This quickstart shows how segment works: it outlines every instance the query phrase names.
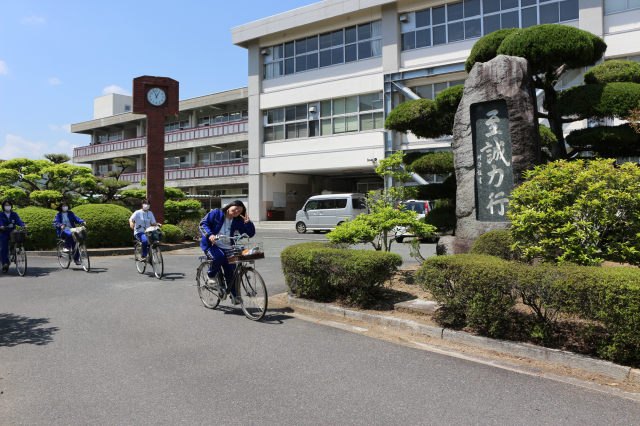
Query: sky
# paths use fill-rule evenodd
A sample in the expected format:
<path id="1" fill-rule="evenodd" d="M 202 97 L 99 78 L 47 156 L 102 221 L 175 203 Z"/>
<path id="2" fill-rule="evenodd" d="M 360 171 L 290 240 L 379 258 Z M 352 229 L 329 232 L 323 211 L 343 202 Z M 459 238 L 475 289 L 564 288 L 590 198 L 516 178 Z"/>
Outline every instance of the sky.
<path id="1" fill-rule="evenodd" d="M 70 133 L 70 124 L 93 120 L 93 99 L 108 93 L 131 94 L 133 78 L 144 75 L 171 77 L 180 82 L 180 100 L 240 87 L 247 86 L 247 51 L 231 44 L 230 28 L 317 2 L 308 0 L 282 0 L 271 2 L 257 0 L 173 2 L 161 0 L 61 1 L 0 0 L 0 159 L 25 158 L 37 159 L 48 153 L 65 153 L 71 156 L 73 147 L 90 145 L 90 136 Z"/>

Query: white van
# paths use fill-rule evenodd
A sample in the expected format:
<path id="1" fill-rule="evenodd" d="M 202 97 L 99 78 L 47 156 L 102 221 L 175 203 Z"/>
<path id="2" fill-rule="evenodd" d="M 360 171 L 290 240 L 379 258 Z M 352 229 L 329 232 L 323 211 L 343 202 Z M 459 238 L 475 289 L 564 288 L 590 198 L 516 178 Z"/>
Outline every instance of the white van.
<path id="1" fill-rule="evenodd" d="M 305 233 L 308 229 L 318 233 L 322 230 L 332 230 L 347 218 L 353 219 L 361 213 L 366 213 L 365 199 L 365 195 L 357 193 L 347 193 L 343 194 L 335 194 L 316 196 L 309 198 L 302 210 L 298 211 L 296 215 L 296 229 L 298 233 Z"/>

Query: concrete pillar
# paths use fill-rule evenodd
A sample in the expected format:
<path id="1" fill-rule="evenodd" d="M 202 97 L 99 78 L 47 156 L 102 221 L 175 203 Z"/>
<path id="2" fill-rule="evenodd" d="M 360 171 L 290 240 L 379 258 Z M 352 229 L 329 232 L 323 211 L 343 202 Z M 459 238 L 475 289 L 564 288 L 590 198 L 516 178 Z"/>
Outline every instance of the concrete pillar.
<path id="1" fill-rule="evenodd" d="M 137 171 L 141 171 L 146 168 L 146 162 L 144 156 L 144 154 L 140 154 L 137 159 Z"/>
<path id="2" fill-rule="evenodd" d="M 398 72 L 400 65 L 400 25 L 397 8 L 397 2 L 382 5 L 382 51 L 383 73 L 391 73 Z"/>
<path id="3" fill-rule="evenodd" d="M 197 195 L 197 188 L 198 187 L 194 186 L 192 187 L 191 187 L 190 191 L 190 195 Z"/>
<path id="4" fill-rule="evenodd" d="M 603 0 L 579 0 L 579 28 L 592 33 L 600 37 L 604 37 L 604 13 Z"/>
<path id="5" fill-rule="evenodd" d="M 193 166 L 197 166 L 197 149 L 195 146 L 192 150 L 190 162 Z"/>
<path id="6" fill-rule="evenodd" d="M 198 123 L 197 112 L 197 110 L 193 110 L 191 116 L 190 115 L 191 123 L 191 127 L 193 128 L 197 127 Z"/>
<path id="7" fill-rule="evenodd" d="M 261 178 L 260 169 L 260 159 L 262 152 L 263 129 L 262 124 L 262 112 L 260 108 L 260 100 L 262 73 L 262 57 L 258 40 L 250 41 L 248 49 L 248 109 L 249 113 L 248 126 L 249 175 L 248 178 L 249 189 L 248 202 L 249 215 L 255 222 L 259 221 L 266 220 L 266 209 L 264 206 L 262 190 L 263 183 Z"/>

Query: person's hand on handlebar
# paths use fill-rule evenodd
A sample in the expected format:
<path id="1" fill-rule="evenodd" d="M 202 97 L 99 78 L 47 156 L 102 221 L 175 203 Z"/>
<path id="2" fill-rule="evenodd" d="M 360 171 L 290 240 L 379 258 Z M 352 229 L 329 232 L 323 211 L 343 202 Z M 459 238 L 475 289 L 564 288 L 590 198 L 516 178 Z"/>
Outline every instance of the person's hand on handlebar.
<path id="1" fill-rule="evenodd" d="M 209 241 L 213 244 L 217 243 L 216 242 L 216 236 L 214 235 L 210 235 L 209 237 Z"/>

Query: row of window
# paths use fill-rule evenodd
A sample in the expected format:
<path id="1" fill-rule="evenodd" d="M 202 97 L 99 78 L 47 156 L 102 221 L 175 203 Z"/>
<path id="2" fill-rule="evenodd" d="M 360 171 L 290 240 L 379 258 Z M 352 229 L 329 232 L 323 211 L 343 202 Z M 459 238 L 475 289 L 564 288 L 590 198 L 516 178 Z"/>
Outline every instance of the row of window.
<path id="1" fill-rule="evenodd" d="M 264 51 L 265 55 L 263 69 L 263 78 L 268 79 L 319 68 L 381 56 L 382 52 L 382 21 L 374 21 L 353 26 L 269 47 Z"/>
<path id="2" fill-rule="evenodd" d="M 604 0 L 604 14 L 618 12 L 633 9 L 640 8 L 640 0 Z"/>
<path id="3" fill-rule="evenodd" d="M 246 119 L 248 118 L 248 110 L 245 110 L 228 113 L 224 113 L 198 118 L 198 127 L 202 127 L 212 125 L 230 122 Z M 190 120 L 183 120 L 179 121 L 165 123 L 165 132 L 183 130 L 191 128 Z"/>
<path id="4" fill-rule="evenodd" d="M 323 136 L 342 133 L 380 129 L 384 127 L 383 96 L 381 92 L 337 98 L 308 104 L 303 104 L 267 110 L 264 119 L 264 142 L 290 139 Z"/>
<path id="5" fill-rule="evenodd" d="M 102 143 L 116 141 L 123 140 L 123 132 L 121 131 L 117 131 L 119 132 L 114 132 L 102 135 L 98 135 L 98 143 Z"/>
<path id="6" fill-rule="evenodd" d="M 463 2 L 444 5 L 415 12 L 408 13 L 406 22 L 401 25 L 401 43 L 402 51 L 445 44 L 458 41 L 477 38 L 501 29 L 510 28 L 525 28 L 539 24 L 556 23 L 577 20 L 579 13 L 579 0 L 566 0 L 562 1 L 540 0 L 538 5 L 536 0 L 467 0 Z M 640 1 L 640 0 L 612 0 L 616 1 Z"/>
<path id="7" fill-rule="evenodd" d="M 203 190 L 199 190 L 197 195 L 202 195 L 214 197 L 218 197 L 228 195 L 248 195 L 249 191 L 248 188 L 234 188 L 230 189 L 225 189 Z"/>
<path id="8" fill-rule="evenodd" d="M 191 157 L 189 154 L 181 156 L 165 157 L 165 169 L 174 169 L 218 165 L 248 162 L 248 149 L 242 149 L 238 150 L 231 150 L 197 154 L 197 163 L 191 163 Z"/>

